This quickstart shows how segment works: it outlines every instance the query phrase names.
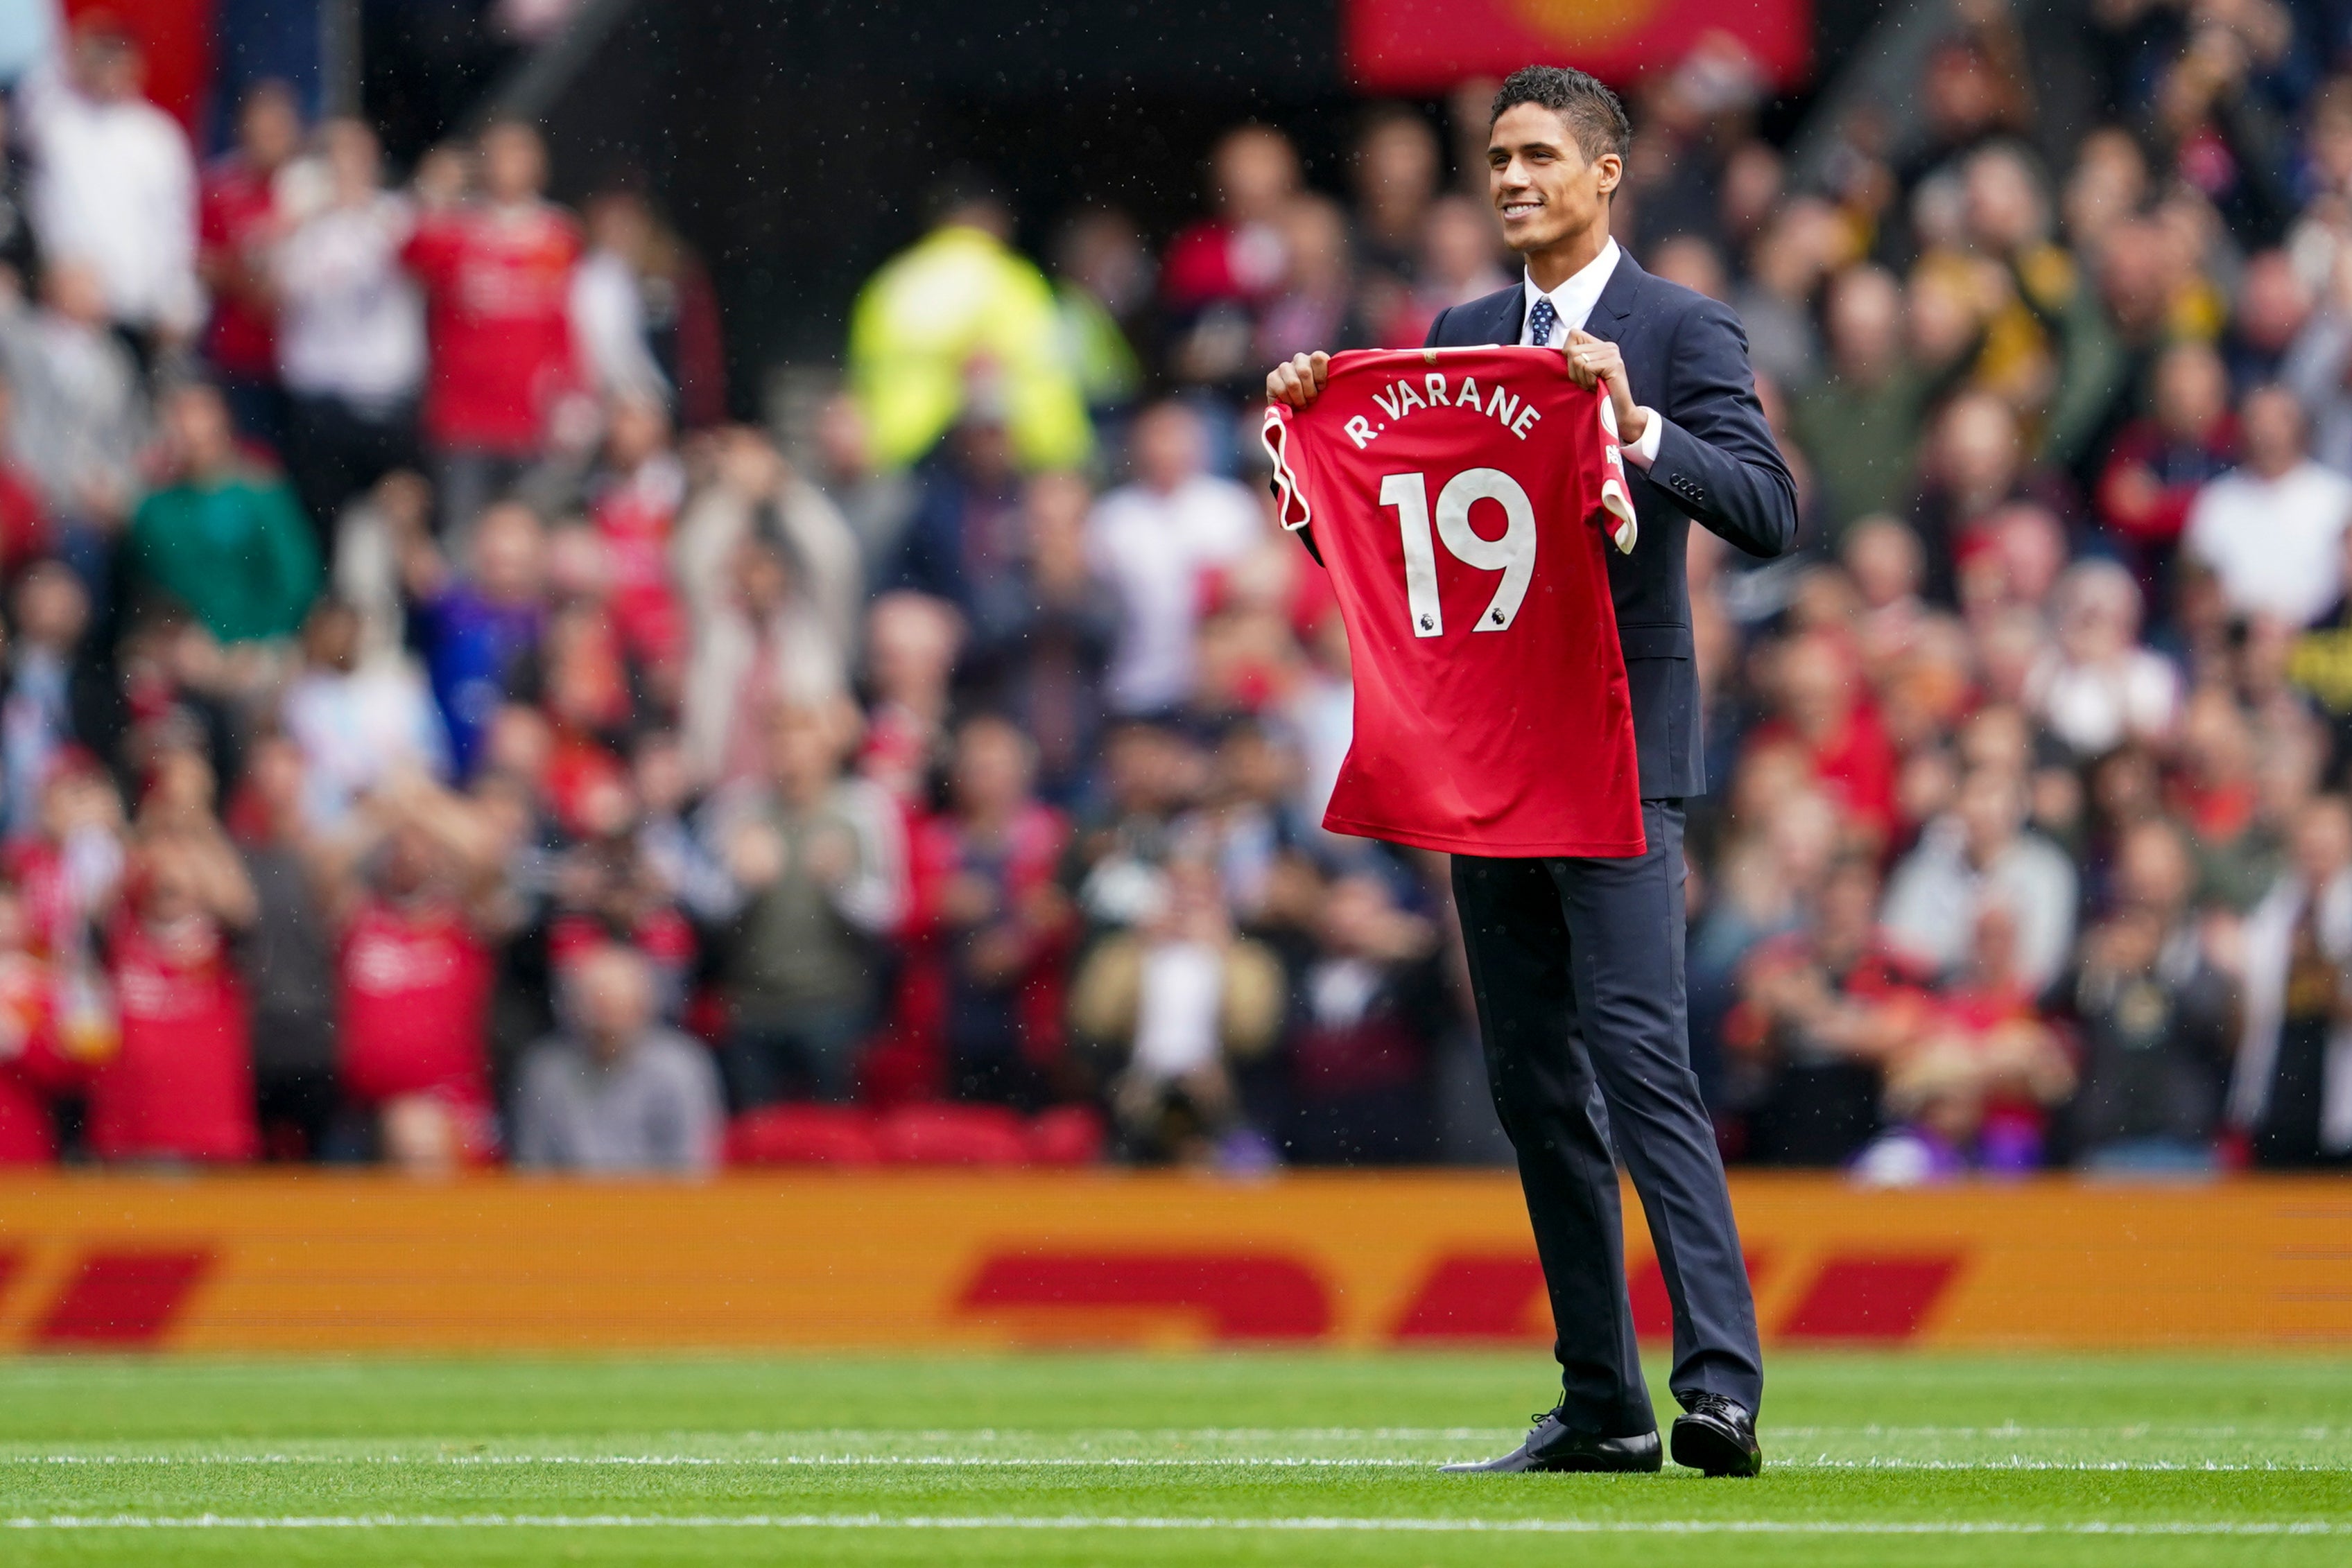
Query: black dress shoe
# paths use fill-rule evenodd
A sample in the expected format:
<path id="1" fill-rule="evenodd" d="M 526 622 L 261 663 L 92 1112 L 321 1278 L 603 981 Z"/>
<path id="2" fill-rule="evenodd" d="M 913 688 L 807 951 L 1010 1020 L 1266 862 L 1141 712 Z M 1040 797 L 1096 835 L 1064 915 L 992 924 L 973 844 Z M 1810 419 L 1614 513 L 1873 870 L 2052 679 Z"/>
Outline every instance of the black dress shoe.
<path id="1" fill-rule="evenodd" d="M 1574 1431 L 1561 1424 L 1557 1410 L 1530 1417 L 1537 1424 L 1525 1441 L 1509 1454 L 1488 1461 L 1444 1465 L 1440 1470 L 1450 1473 L 1609 1472 L 1656 1472 L 1662 1468 L 1663 1457 L 1659 1436 L 1654 1430 L 1631 1437 L 1605 1437 Z"/>
<path id="2" fill-rule="evenodd" d="M 1684 1396 L 1686 1413 L 1673 1423 L 1671 1437 L 1672 1455 L 1677 1464 L 1700 1470 L 1709 1477 L 1755 1477 L 1762 1468 L 1762 1456 L 1750 1411 L 1718 1394 L 1701 1393 Z"/>

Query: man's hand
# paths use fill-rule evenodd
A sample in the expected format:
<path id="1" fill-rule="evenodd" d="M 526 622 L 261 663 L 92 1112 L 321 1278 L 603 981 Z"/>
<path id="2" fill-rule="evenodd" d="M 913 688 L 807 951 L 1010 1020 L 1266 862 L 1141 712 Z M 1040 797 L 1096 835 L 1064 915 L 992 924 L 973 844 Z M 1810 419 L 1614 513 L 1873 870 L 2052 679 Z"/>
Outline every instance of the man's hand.
<path id="1" fill-rule="evenodd" d="M 1328 379 L 1329 353 L 1318 351 L 1311 353 L 1301 352 L 1269 372 L 1267 379 L 1267 396 L 1270 402 L 1277 402 L 1303 410 L 1323 389 Z"/>
<path id="2" fill-rule="evenodd" d="M 1619 347 L 1579 329 L 1571 331 L 1562 350 L 1572 380 L 1583 389 L 1605 384 L 1615 411 L 1619 442 L 1629 447 L 1638 442 L 1645 432 L 1647 416 L 1633 396 Z"/>
<path id="3" fill-rule="evenodd" d="M 730 836 L 725 849 L 725 864 L 731 878 L 745 891 L 758 891 L 772 885 L 782 875 L 789 859 L 789 850 L 782 837 L 769 824 L 753 819 L 740 825 Z"/>

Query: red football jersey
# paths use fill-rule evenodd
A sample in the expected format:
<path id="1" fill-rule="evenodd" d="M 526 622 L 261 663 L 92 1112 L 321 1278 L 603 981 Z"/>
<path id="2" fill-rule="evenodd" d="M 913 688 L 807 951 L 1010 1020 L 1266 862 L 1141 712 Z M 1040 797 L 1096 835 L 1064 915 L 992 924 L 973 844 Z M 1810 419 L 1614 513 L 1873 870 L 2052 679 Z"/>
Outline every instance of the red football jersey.
<path id="1" fill-rule="evenodd" d="M 258 1153 L 248 1020 L 243 986 L 217 934 L 190 952 L 175 952 L 131 918 L 121 921 L 110 946 L 121 1028 L 120 1052 L 98 1071 L 89 1092 L 88 1136 L 92 1151 L 108 1159 L 172 1158 L 231 1162 L 249 1161 Z"/>
<path id="2" fill-rule="evenodd" d="M 570 312 L 572 280 L 583 246 L 577 226 L 560 208 L 541 204 L 514 210 L 467 205 L 425 218 L 404 246 L 404 259 L 424 286 L 432 370 L 421 413 L 424 434 L 436 445 L 514 454 L 536 453 L 542 444 L 549 413 L 560 394 L 578 383 L 579 374 Z"/>
<path id="3" fill-rule="evenodd" d="M 436 1093 L 463 1104 L 488 1103 L 488 1017 L 495 976 L 490 952 L 455 911 L 429 905 L 413 910 L 378 900 L 362 907 L 343 939 L 341 964 L 341 1046 L 343 1085 L 354 1098 L 371 1104 L 409 1094 Z"/>
<path id="4" fill-rule="evenodd" d="M 1634 735 L 1604 555 L 1610 538 L 1630 552 L 1635 531 L 1609 399 L 1574 385 L 1558 351 L 1517 347 L 1346 353 L 1333 359 L 1327 388 L 1304 413 L 1270 406 L 1264 429 L 1286 527 L 1307 527 L 1335 582 L 1353 657 L 1354 733 L 1325 819 L 1331 831 L 1433 849 L 1491 856 L 1630 856 L 1644 852 Z"/>

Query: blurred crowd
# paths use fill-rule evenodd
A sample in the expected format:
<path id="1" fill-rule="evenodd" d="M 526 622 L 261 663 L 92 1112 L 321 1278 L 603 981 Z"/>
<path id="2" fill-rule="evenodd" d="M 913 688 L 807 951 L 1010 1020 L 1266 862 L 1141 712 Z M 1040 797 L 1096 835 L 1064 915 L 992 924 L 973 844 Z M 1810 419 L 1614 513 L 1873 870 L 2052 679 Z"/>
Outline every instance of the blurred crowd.
<path id="1" fill-rule="evenodd" d="M 1441 861 L 1320 830 L 1351 717 L 1348 646 L 1326 579 L 1275 521 L 1249 420 L 1267 366 L 1298 350 L 1417 345 L 1436 311 L 1515 280 L 1484 197 L 1485 83 L 1440 106 L 1370 106 L 1326 190 L 1280 129 L 1244 124 L 1210 149 L 1199 215 L 1162 237 L 1102 204 L 1068 214 L 1031 259 L 1006 200 L 975 172 L 941 182 L 923 236 L 869 280 L 849 318 L 842 385 L 785 435 L 730 423 L 716 300 L 698 263 L 637 183 L 557 206 L 537 131 L 502 121 L 391 181 L 364 123 L 306 125 L 283 89 L 255 88 L 212 161 L 141 96 L 138 48 L 101 21 L 14 88 L 0 171 L 0 1160 L 219 1163 L 268 1159 L 690 1172 L 734 1159 L 1117 1159 L 1259 1167 L 1488 1156 L 1473 1025 Z M 1906 1183 L 2059 1166 L 2160 1172 L 2342 1164 L 2352 1133 L 2352 57 L 2320 8 L 2267 0 L 2098 0 L 2083 43 L 2098 80 L 2095 130 L 2051 148 L 2015 21 L 1999 0 L 1961 0 L 1897 115 L 1865 100 L 1801 166 L 1759 134 L 1759 81 L 1718 41 L 1634 89 L 1635 150 L 1613 227 L 1643 266 L 1736 306 L 1804 507 L 1805 548 L 1767 566 L 1694 531 L 1691 578 L 1712 794 L 1691 804 L 1693 1054 L 1727 1157 Z"/>

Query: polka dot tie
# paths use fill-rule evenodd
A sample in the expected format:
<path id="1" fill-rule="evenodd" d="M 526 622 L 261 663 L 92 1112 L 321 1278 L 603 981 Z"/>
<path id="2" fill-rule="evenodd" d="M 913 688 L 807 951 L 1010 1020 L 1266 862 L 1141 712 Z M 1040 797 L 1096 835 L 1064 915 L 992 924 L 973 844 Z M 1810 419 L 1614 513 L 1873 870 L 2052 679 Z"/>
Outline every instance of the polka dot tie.
<path id="1" fill-rule="evenodd" d="M 1531 345 L 1549 348 L 1552 345 L 1552 334 L 1559 322 L 1558 310 L 1549 297 L 1538 297 L 1532 308 L 1528 319 Z"/>

